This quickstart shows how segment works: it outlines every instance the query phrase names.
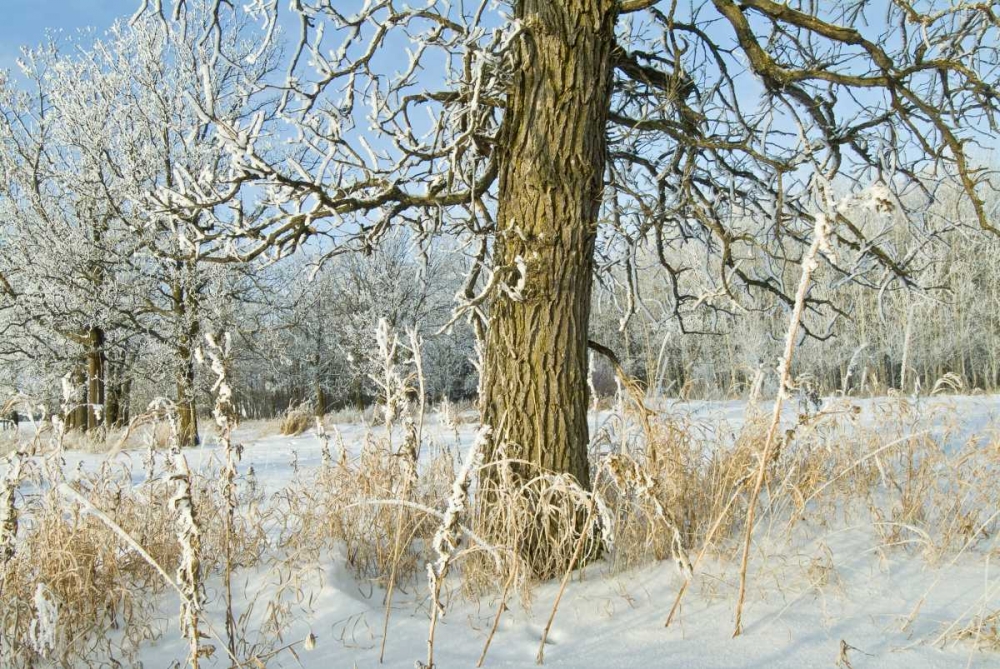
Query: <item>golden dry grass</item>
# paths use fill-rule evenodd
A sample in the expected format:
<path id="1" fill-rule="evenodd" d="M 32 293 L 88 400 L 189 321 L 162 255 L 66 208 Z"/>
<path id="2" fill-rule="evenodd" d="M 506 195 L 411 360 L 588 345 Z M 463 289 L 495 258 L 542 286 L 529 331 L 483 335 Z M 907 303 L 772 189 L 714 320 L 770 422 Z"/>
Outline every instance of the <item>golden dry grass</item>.
<path id="1" fill-rule="evenodd" d="M 636 416 L 618 415 L 614 428 L 594 436 L 590 486 L 504 458 L 505 445 L 497 445 L 498 459 L 475 473 L 473 512 L 461 521 L 467 530 L 442 595 L 445 607 L 453 598 L 515 593 L 528 605 L 538 576 L 561 578 L 567 566 L 602 558 L 594 567 L 618 572 L 665 560 L 696 580 L 705 559 L 732 563 L 743 533 L 750 487 L 769 419 L 751 406 L 743 427 L 735 432 L 671 412 L 653 416 L 644 430 Z M 819 412 L 802 415 L 782 433 L 767 474 L 755 537 L 761 546 L 788 546 L 800 527 L 820 527 L 846 519 L 873 527 L 879 553 L 907 552 L 939 566 L 961 554 L 986 549 L 998 530 L 996 473 L 1000 467 L 1000 443 L 992 431 L 957 444 L 958 416 L 902 397 L 875 404 L 874 416 L 863 418 L 848 399 L 830 402 Z M 223 498 L 211 471 L 193 475 L 192 494 L 201 527 L 201 567 L 208 579 L 220 572 L 220 557 L 229 545 L 234 569 L 273 570 L 284 584 L 269 601 L 245 602 L 241 606 L 271 611 L 265 637 L 276 641 L 294 610 L 281 597 L 304 598 L 310 585 L 295 574 L 336 548 L 358 579 L 384 587 L 424 587 L 425 565 L 434 560 L 432 545 L 459 463 L 454 452 L 427 439 L 415 481 L 406 446 L 376 432 L 368 435 L 357 457 L 348 457 L 341 443 L 317 470 L 299 470 L 289 486 L 266 496 L 247 470 L 241 473 L 236 521 L 224 536 Z M 96 666 L 99 658 L 133 659 L 138 646 L 162 631 L 153 621 L 160 595 L 169 587 L 152 564 L 125 545 L 117 532 L 51 487 L 62 468 L 52 456 L 33 462 L 16 485 L 19 522 L 14 554 L 0 568 L 5 606 L 0 623 L 0 651 L 9 667 L 36 666 L 50 661 L 68 666 Z M 127 468 L 107 466 L 70 484 L 171 574 L 180 559 L 169 483 L 159 470 L 153 479 L 135 486 Z M 987 611 L 947 627 L 948 640 L 974 639 L 982 647 L 995 641 L 996 613 Z M 840 576 L 829 557 L 820 550 L 802 558 L 803 577 L 816 589 L 838 588 Z M 39 599 L 55 602 L 60 624 L 55 647 L 39 647 L 30 633 L 39 616 Z M 239 654 L 266 658 L 282 644 L 263 641 L 246 616 L 238 623 Z M 153 444 L 163 428 L 153 428 Z M 43 438 L 34 445 L 44 454 Z"/>

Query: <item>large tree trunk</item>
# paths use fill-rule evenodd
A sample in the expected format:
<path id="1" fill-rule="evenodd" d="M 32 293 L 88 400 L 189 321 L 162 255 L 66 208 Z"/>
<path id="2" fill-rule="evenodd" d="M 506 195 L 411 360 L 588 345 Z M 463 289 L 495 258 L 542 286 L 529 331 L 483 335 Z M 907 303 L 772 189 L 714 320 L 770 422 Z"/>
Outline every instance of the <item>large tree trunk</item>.
<path id="1" fill-rule="evenodd" d="M 179 357 L 184 356 L 187 351 L 187 357 L 180 360 L 181 366 L 177 378 L 177 392 L 178 435 L 181 447 L 196 446 L 200 443 L 198 427 L 194 382 L 194 365 L 188 348 L 183 346 L 179 351 Z"/>
<path id="2" fill-rule="evenodd" d="M 606 159 L 606 121 L 610 102 L 616 0 L 519 0 L 515 12 L 527 31 L 518 48 L 520 60 L 508 97 L 502 134 L 497 146 L 501 153 L 497 231 L 494 252 L 495 271 L 512 288 L 520 276 L 519 264 L 526 268 L 521 296 L 498 293 L 491 306 L 483 385 L 483 422 L 495 428 L 494 442 L 508 442 L 508 456 L 527 460 L 544 468 L 574 475 L 581 485 L 589 486 L 587 407 L 587 345 L 594 247 Z"/>
<path id="3" fill-rule="evenodd" d="M 92 327 L 88 333 L 87 370 L 87 430 L 95 430 L 104 423 L 105 416 L 106 390 L 106 360 L 104 347 L 105 335 L 104 330 L 98 327 Z"/>
<path id="4" fill-rule="evenodd" d="M 104 416 L 105 424 L 111 427 L 120 427 L 120 415 L 121 387 L 122 383 L 121 374 L 121 364 L 117 363 L 112 359 L 106 357 L 105 368 L 105 407 Z"/>
<path id="5" fill-rule="evenodd" d="M 105 409 L 104 420 L 106 425 L 117 428 L 124 427 L 129 421 L 129 412 L 128 407 L 131 381 L 128 375 L 132 364 L 130 355 L 126 354 L 114 359 L 106 359 L 105 364 Z"/>
<path id="6" fill-rule="evenodd" d="M 88 414 L 87 405 L 88 400 L 87 395 L 87 374 L 85 368 L 78 364 L 74 369 L 71 376 L 71 383 L 74 390 L 74 394 L 69 409 L 68 414 L 64 417 L 66 421 L 66 426 L 68 430 L 78 429 L 85 432 L 87 426 L 87 418 Z"/>
<path id="7" fill-rule="evenodd" d="M 193 290 L 182 285 L 180 276 L 185 268 L 178 262 L 178 276 L 173 287 L 174 310 L 179 333 L 175 351 L 177 356 L 176 389 L 177 394 L 176 401 L 178 424 L 178 435 L 181 447 L 198 446 L 200 441 L 198 430 L 195 394 L 195 372 L 193 352 L 200 332 L 197 314 L 198 307 L 197 298 Z"/>

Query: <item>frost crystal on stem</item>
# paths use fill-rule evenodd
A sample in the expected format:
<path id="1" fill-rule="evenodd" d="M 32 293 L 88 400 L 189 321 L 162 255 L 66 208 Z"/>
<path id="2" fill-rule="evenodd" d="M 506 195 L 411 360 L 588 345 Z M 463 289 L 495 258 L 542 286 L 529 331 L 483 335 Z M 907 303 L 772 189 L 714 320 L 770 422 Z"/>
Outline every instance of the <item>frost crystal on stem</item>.
<path id="1" fill-rule="evenodd" d="M 176 578 L 183 595 L 180 607 L 180 628 L 190 647 L 189 660 L 193 669 L 198 669 L 200 657 L 210 651 L 200 646 L 202 634 L 198 625 L 205 601 L 201 565 L 201 530 L 198 523 L 192 495 L 191 474 L 187 461 L 180 449 L 176 428 L 176 419 L 171 415 L 171 464 L 173 469 L 170 479 L 174 486 L 174 492 L 168 504 L 175 515 L 176 536 L 181 547 L 181 554 Z"/>
<path id="2" fill-rule="evenodd" d="M 446 510 L 432 543 L 437 559 L 432 563 L 427 564 L 428 584 L 432 600 L 431 620 L 427 644 L 428 649 L 426 663 L 416 665 L 433 669 L 434 639 L 437 620 L 445 611 L 440 599 L 441 589 L 461 542 L 462 533 L 461 520 L 467 509 L 469 498 L 469 489 L 473 475 L 482 464 L 492 433 L 492 428 L 484 424 L 479 430 L 465 462 L 456 474 Z"/>
<path id="3" fill-rule="evenodd" d="M 29 630 L 29 642 L 36 652 L 45 659 L 56 648 L 59 626 L 59 610 L 53 594 L 44 583 L 39 582 L 36 587 L 33 601 L 35 612 L 35 616 L 31 623 Z"/>

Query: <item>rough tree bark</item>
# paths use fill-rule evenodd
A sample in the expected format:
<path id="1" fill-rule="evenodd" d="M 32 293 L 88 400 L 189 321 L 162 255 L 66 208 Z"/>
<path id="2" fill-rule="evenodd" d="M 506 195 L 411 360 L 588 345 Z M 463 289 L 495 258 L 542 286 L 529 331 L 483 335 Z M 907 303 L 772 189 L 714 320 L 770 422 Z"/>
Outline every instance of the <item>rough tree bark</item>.
<path id="1" fill-rule="evenodd" d="M 484 423 L 495 428 L 494 442 L 507 442 L 509 456 L 528 460 L 544 468 L 572 474 L 583 486 L 589 486 L 587 404 L 587 341 L 593 267 L 593 254 L 606 160 L 606 125 L 612 85 L 612 56 L 617 5 L 614 0 L 520 0 L 514 10 L 527 30 L 518 48 L 519 61 L 508 96 L 500 142 L 500 181 L 494 268 L 508 286 L 516 286 L 524 268 L 522 295 L 509 296 L 502 290 L 490 307 L 490 327 L 486 344 L 482 403 Z"/>
<path id="2" fill-rule="evenodd" d="M 77 389 L 75 396 L 68 413 L 65 417 L 67 430 L 78 429 L 82 431 L 86 431 L 88 414 L 87 405 L 87 373 L 85 368 L 77 362 L 72 372 L 70 381 L 74 389 Z"/>
<path id="3" fill-rule="evenodd" d="M 176 380 L 177 393 L 178 435 L 181 446 L 197 446 L 200 442 L 198 431 L 197 412 L 194 391 L 194 365 L 189 345 L 183 344 L 178 348 L 178 354 L 180 366 Z"/>
<path id="4" fill-rule="evenodd" d="M 87 367 L 87 418 L 86 429 L 95 430 L 104 423 L 106 398 L 106 360 L 104 347 L 105 341 L 105 335 L 104 330 L 98 327 L 91 327 L 88 334 Z"/>
<path id="5" fill-rule="evenodd" d="M 105 424 L 111 427 L 120 427 L 122 379 L 122 364 L 113 357 L 105 357 L 105 407 L 104 416 Z"/>
<path id="6" fill-rule="evenodd" d="M 178 419 L 178 436 L 181 447 L 196 446 L 200 443 L 198 430 L 195 394 L 195 372 L 193 351 L 199 335 L 199 327 L 196 315 L 196 298 L 190 289 L 186 289 L 178 278 L 173 287 L 173 305 L 179 329 L 179 333 L 175 349 L 177 359 L 176 382 L 176 403 Z M 178 275 L 182 269 L 179 265 Z"/>
<path id="7" fill-rule="evenodd" d="M 129 421 L 129 404 L 131 384 L 131 379 L 129 372 L 133 365 L 132 356 L 128 354 L 119 355 L 105 358 L 105 392 L 106 396 L 104 418 L 106 425 L 117 428 L 124 427 Z"/>

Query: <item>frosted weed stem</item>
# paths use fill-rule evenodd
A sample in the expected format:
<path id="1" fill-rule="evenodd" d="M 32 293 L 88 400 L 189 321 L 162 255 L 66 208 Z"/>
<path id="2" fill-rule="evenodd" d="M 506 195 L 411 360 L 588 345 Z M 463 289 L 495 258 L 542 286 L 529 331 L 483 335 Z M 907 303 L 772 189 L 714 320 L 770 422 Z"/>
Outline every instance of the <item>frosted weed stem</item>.
<path id="1" fill-rule="evenodd" d="M 793 309 L 790 314 L 784 352 L 778 367 L 779 385 L 769 428 L 766 436 L 748 505 L 744 542 L 740 568 L 740 581 L 735 613 L 734 638 L 742 633 L 742 616 L 746 592 L 746 578 L 757 503 L 770 461 L 775 440 L 780 423 L 782 407 L 790 384 L 790 370 L 799 328 L 812 275 L 819 265 L 818 259 L 820 251 L 829 249 L 828 241 L 829 223 L 825 214 L 816 214 L 813 241 L 802 260 L 802 270 Z"/>

